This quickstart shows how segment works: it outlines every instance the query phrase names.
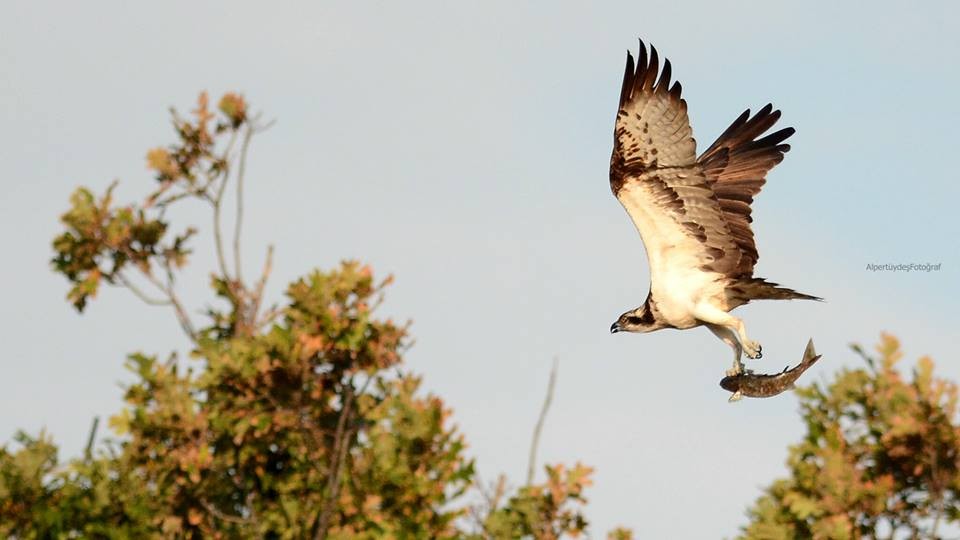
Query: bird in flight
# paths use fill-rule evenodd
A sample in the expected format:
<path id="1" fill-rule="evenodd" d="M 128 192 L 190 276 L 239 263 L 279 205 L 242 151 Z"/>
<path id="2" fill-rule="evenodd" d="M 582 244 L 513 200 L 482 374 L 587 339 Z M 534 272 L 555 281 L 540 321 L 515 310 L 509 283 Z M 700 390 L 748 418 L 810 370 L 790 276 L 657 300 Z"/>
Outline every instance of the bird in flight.
<path id="1" fill-rule="evenodd" d="M 788 127 L 765 135 L 781 116 L 769 103 L 752 116 L 748 108 L 698 157 L 679 81 L 671 84 L 671 63 L 665 59 L 661 71 L 657 50 L 651 45 L 649 53 L 641 40 L 638 61 L 628 52 L 616 123 L 610 169 L 610 187 L 631 218 L 642 238 L 650 268 L 650 290 L 642 306 L 623 313 L 611 327 L 611 334 L 622 331 L 644 333 L 666 328 L 687 329 L 703 325 L 734 350 L 734 362 L 727 374 L 733 376 L 743 372 L 742 353 L 753 360 L 762 357 L 762 346 L 748 337 L 743 321 L 729 312 L 753 300 L 821 299 L 783 287 L 753 275 L 758 256 L 751 225 L 751 204 L 765 183 L 767 174 L 791 148 L 783 142 L 796 131 Z"/>

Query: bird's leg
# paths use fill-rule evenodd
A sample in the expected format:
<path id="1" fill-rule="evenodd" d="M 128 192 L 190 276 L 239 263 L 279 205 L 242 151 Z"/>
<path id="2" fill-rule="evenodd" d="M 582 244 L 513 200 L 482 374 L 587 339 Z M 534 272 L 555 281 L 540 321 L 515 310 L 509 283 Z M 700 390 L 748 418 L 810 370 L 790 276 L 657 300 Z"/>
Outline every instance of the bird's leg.
<path id="1" fill-rule="evenodd" d="M 742 320 L 733 316 L 719 308 L 704 302 L 696 304 L 693 314 L 697 319 L 705 323 L 723 327 L 733 332 L 737 338 L 743 352 L 751 359 L 758 359 L 762 357 L 762 348 L 760 344 L 749 339 L 746 334 L 745 326 Z"/>
<path id="2" fill-rule="evenodd" d="M 734 318 L 737 324 L 737 333 L 738 339 L 744 351 L 750 359 L 758 359 L 762 358 L 762 347 L 760 343 L 755 341 L 750 340 L 747 336 L 744 323 L 741 319 Z"/>
<path id="3" fill-rule="evenodd" d="M 733 349 L 734 356 L 732 369 L 726 371 L 726 376 L 734 376 L 738 375 L 744 371 L 744 367 L 741 359 L 742 349 L 738 341 L 734 332 L 725 327 L 711 324 L 706 324 L 707 328 L 716 336 Z"/>

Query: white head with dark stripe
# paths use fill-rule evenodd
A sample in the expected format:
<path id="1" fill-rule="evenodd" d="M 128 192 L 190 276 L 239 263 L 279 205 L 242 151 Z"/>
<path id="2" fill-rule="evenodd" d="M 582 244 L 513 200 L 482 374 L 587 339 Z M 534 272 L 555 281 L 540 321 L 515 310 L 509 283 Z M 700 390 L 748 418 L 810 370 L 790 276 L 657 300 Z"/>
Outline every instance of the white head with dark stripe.
<path id="1" fill-rule="evenodd" d="M 646 333 L 665 328 L 668 326 L 657 316 L 656 309 L 656 305 L 649 297 L 644 304 L 636 309 L 625 312 L 610 326 L 610 333 L 624 332 Z"/>

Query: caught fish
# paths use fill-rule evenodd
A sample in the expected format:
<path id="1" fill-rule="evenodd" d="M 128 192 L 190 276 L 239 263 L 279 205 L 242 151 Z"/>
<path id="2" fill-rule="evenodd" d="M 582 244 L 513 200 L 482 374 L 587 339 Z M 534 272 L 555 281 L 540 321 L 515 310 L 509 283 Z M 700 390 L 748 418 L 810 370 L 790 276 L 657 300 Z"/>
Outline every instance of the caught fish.
<path id="1" fill-rule="evenodd" d="M 720 382 L 721 388 L 734 393 L 728 400 L 732 402 L 738 401 L 743 396 L 759 398 L 772 397 L 794 387 L 794 382 L 822 356 L 816 354 L 812 339 L 808 343 L 800 364 L 790 370 L 788 365 L 780 374 L 756 374 L 751 371 L 746 371 L 737 375 L 724 377 Z"/>

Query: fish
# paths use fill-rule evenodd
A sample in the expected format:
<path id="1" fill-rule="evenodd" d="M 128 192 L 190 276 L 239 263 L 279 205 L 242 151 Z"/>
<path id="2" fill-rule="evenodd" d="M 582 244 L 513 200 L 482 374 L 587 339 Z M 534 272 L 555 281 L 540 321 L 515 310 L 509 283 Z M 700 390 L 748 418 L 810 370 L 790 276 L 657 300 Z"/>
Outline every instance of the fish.
<path id="1" fill-rule="evenodd" d="M 745 371 L 737 375 L 724 377 L 719 383 L 722 388 L 733 393 L 728 401 L 733 402 L 740 400 L 742 396 L 758 398 L 765 398 L 775 396 L 787 390 L 794 388 L 794 382 L 822 356 L 817 355 L 811 338 L 808 342 L 801 363 L 790 370 L 788 365 L 779 374 L 756 374 L 751 371 Z"/>

